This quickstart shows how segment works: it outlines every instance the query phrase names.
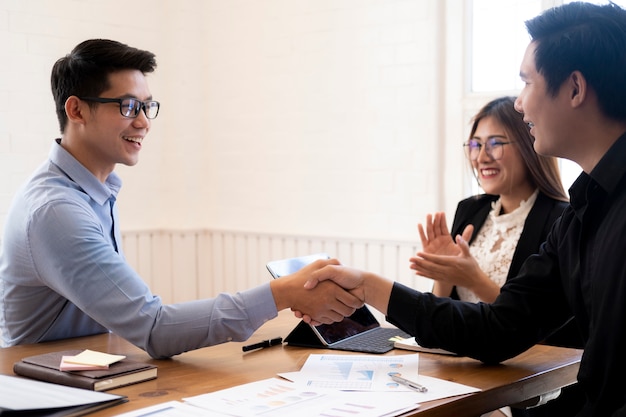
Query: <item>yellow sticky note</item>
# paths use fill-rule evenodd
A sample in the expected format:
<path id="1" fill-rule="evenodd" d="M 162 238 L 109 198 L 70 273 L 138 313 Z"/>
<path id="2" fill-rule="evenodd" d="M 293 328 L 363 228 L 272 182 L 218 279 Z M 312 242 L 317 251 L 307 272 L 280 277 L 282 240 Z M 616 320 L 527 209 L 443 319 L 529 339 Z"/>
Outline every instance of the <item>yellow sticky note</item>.
<path id="1" fill-rule="evenodd" d="M 79 354 L 78 355 L 66 357 L 64 361 L 67 363 L 79 364 L 83 365 L 106 366 L 119 361 L 126 357 L 122 355 L 114 355 L 106 353 L 101 352 L 93 351 L 87 349 Z"/>
<path id="2" fill-rule="evenodd" d="M 61 363 L 58 370 L 65 371 L 70 371 L 93 370 L 104 370 L 109 369 L 108 365 L 103 366 L 95 365 L 89 365 L 74 363 L 69 363 L 66 361 L 69 357 L 71 360 L 75 356 L 62 356 Z"/>

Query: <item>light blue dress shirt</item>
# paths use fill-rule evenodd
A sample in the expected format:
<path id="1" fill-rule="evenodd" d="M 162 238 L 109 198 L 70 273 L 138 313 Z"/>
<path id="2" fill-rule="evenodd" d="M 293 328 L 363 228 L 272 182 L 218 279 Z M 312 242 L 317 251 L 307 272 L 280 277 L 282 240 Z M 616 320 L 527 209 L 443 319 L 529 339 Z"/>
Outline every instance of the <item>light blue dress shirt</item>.
<path id="1" fill-rule="evenodd" d="M 233 295 L 221 294 L 214 298 L 167 305 L 157 296 L 153 294 L 141 278 L 125 260 L 123 255 L 115 200 L 121 186 L 121 179 L 113 172 L 103 184 L 62 147 L 58 139 L 52 146 L 49 158 L 18 192 L 7 215 L 0 257 L 0 326 L 2 346 L 33 343 L 112 331 L 148 352 L 154 358 L 164 358 L 190 350 L 234 340 L 244 341 L 263 323 L 277 316 L 275 303 L 268 283 Z"/>

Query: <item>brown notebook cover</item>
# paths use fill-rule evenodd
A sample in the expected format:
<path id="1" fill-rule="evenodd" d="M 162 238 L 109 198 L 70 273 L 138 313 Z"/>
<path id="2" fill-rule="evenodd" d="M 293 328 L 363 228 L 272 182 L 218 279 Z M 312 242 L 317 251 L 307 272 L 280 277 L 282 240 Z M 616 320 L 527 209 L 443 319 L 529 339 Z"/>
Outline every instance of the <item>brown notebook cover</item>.
<path id="1" fill-rule="evenodd" d="M 27 357 L 14 364 L 13 370 L 15 374 L 31 378 L 63 385 L 99 391 L 103 391 L 153 379 L 157 377 L 157 367 L 150 364 L 125 359 L 110 365 L 108 370 L 74 371 L 60 371 L 59 366 L 61 362 L 62 356 L 72 356 L 81 353 L 80 349 L 54 352 Z"/>

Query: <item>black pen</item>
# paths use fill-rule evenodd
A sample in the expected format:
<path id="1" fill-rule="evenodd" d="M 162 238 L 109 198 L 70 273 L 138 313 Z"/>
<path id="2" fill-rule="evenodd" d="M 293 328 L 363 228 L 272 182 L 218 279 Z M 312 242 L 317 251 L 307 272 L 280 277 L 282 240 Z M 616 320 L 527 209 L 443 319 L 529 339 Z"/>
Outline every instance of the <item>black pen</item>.
<path id="1" fill-rule="evenodd" d="M 427 392 L 427 388 L 424 386 L 418 383 L 404 378 L 396 375 L 392 375 L 391 377 L 393 381 L 397 382 L 410 388 L 419 392 Z"/>
<path id="2" fill-rule="evenodd" d="M 243 346 L 242 349 L 245 352 L 252 350 L 268 347 L 278 345 L 282 343 L 282 337 L 278 337 L 271 339 L 262 341 L 254 344 Z"/>

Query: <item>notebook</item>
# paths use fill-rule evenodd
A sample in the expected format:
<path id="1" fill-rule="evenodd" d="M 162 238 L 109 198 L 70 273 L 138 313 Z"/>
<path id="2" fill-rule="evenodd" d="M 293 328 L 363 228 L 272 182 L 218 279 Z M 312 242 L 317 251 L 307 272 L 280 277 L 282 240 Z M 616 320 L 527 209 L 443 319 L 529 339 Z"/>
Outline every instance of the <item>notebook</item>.
<path id="1" fill-rule="evenodd" d="M 106 370 L 77 371 L 59 371 L 62 356 L 71 356 L 79 354 L 82 350 L 68 350 L 64 351 L 58 351 L 26 357 L 14 364 L 14 374 L 53 383 L 98 391 L 110 390 L 116 388 L 157 378 L 157 367 L 151 364 L 124 359 L 114 363 Z"/>
<path id="2" fill-rule="evenodd" d="M 289 334 L 284 340 L 288 345 L 370 353 L 384 353 L 393 349 L 395 340 L 407 338 L 411 336 L 396 328 L 382 327 L 367 306 L 363 306 L 350 316 L 345 318 L 341 321 L 328 325 L 313 326 L 301 321 Z M 276 278 L 293 273 L 305 265 L 317 259 L 327 259 L 328 255 L 323 253 L 269 262 L 266 267 L 274 278 Z"/>

